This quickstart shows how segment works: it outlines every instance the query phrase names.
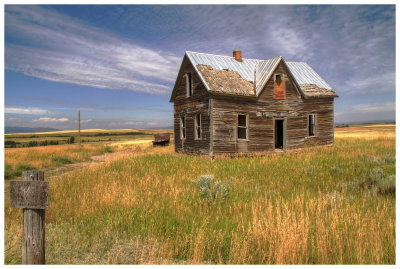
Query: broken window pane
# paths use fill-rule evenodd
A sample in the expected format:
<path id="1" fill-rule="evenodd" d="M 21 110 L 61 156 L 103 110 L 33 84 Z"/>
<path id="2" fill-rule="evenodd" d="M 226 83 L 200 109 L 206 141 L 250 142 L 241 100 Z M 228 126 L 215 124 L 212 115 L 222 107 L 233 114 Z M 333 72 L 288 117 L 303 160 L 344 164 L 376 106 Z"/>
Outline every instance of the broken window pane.
<path id="1" fill-rule="evenodd" d="M 246 115 L 238 115 L 238 126 L 245 127 L 246 127 Z"/>
<path id="2" fill-rule="evenodd" d="M 193 96 L 192 95 L 192 78 L 191 73 L 187 73 L 186 76 L 186 81 L 187 93 L 187 97 Z"/>
<path id="3" fill-rule="evenodd" d="M 237 129 L 238 135 L 238 139 L 247 139 L 247 119 L 246 115 L 238 115 L 238 131 Z"/>
<path id="4" fill-rule="evenodd" d="M 238 127 L 238 138 L 241 139 L 247 139 L 246 130 L 246 128 L 240 127 Z"/>
<path id="5" fill-rule="evenodd" d="M 180 124 L 181 130 L 181 138 L 185 138 L 186 136 L 185 120 L 185 117 L 183 116 L 182 115 Z"/>
<path id="6" fill-rule="evenodd" d="M 200 114 L 196 114 L 195 121 L 195 133 L 196 139 L 201 139 L 201 116 Z"/>
<path id="7" fill-rule="evenodd" d="M 315 136 L 315 115 L 309 115 L 308 120 L 309 132 L 309 136 Z"/>

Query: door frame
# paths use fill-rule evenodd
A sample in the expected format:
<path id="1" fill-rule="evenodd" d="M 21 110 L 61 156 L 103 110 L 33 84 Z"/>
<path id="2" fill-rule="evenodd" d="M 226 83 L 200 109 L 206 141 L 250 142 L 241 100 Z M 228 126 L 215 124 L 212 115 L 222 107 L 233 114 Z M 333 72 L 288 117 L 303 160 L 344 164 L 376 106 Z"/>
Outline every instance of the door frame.
<path id="1" fill-rule="evenodd" d="M 283 143 L 282 150 L 286 150 L 286 126 L 287 118 L 285 117 L 277 117 L 273 119 L 273 150 L 275 150 L 276 134 L 276 121 L 279 120 L 283 120 Z"/>

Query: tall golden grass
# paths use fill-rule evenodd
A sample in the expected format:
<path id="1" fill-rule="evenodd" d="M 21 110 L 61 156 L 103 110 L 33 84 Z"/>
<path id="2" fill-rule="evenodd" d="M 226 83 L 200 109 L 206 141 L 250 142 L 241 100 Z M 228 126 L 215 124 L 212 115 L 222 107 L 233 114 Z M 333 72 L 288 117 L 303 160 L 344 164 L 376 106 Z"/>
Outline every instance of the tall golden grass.
<path id="1" fill-rule="evenodd" d="M 391 137 L 380 137 L 373 139 L 361 138 L 337 138 L 334 148 L 308 148 L 296 153 L 260 156 L 249 158 L 221 158 L 213 161 L 203 157 L 182 155 L 173 153 L 173 145 L 166 147 L 139 147 L 136 155 L 129 158 L 115 160 L 95 167 L 86 167 L 53 179 L 50 183 L 50 209 L 46 212 L 47 262 L 57 264 L 302 264 L 395 264 L 395 198 L 389 195 L 377 195 L 360 188 L 358 183 L 374 168 L 379 167 L 388 175 L 395 174 L 395 164 L 391 162 L 378 164 L 369 161 L 370 157 L 382 158 L 395 155 L 395 139 Z M 20 263 L 21 215 L 20 210 L 5 208 L 5 264 Z M 223 202 L 210 203 L 202 200 L 192 180 L 203 174 L 211 174 L 224 181 L 233 176 L 229 194 Z"/>
<path id="2" fill-rule="evenodd" d="M 5 178 L 9 179 L 21 176 L 22 171 L 58 167 L 66 164 L 82 162 L 90 160 L 90 156 L 102 154 L 110 150 L 110 147 L 105 144 L 101 144 L 86 144 L 81 146 L 77 145 L 58 145 L 41 147 L 21 148 L 6 148 L 4 157 L 5 161 Z"/>

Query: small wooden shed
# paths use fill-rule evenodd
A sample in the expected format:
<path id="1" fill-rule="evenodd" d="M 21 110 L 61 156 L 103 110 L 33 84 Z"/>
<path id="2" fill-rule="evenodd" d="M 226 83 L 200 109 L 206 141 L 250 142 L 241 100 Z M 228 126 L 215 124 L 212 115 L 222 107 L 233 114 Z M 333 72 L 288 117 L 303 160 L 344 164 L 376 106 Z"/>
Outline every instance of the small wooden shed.
<path id="1" fill-rule="evenodd" d="M 277 150 L 283 150 L 300 148 L 306 145 L 334 145 L 334 98 L 339 96 L 306 62 L 287 62 L 280 56 L 265 60 L 249 59 L 242 58 L 242 51 L 234 50 L 233 57 L 186 51 L 170 99 L 174 104 L 174 129 L 175 151 L 193 154 L 259 153 Z"/>

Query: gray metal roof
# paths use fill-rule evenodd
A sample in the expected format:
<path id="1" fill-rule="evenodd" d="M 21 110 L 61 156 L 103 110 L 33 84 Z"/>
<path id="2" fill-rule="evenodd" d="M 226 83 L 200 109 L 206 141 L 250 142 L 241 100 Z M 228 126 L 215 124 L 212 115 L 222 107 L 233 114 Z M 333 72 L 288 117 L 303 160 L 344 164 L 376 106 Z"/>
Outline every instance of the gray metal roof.
<path id="1" fill-rule="evenodd" d="M 322 89 L 324 89 L 333 91 L 329 84 L 322 79 L 306 62 L 287 62 L 280 56 L 265 60 L 251 59 L 242 58 L 242 61 L 237 61 L 234 57 L 228 56 L 209 54 L 196 52 L 186 51 L 186 55 L 196 70 L 209 92 L 210 90 L 208 84 L 197 67 L 200 65 L 211 66 L 212 69 L 219 70 L 227 70 L 237 72 L 241 78 L 242 78 L 254 84 L 254 95 L 257 97 L 273 73 L 277 66 L 283 60 L 298 85 L 314 85 Z M 306 91 L 302 89 L 300 90 L 307 95 L 310 94 Z M 225 93 L 232 93 L 236 91 L 231 90 Z M 322 93 L 321 96 L 329 94 Z"/>
<path id="2" fill-rule="evenodd" d="M 325 89 L 332 90 L 331 86 L 318 75 L 307 63 L 303 62 L 286 62 L 287 65 L 298 84 L 313 84 L 321 88 Z"/>

